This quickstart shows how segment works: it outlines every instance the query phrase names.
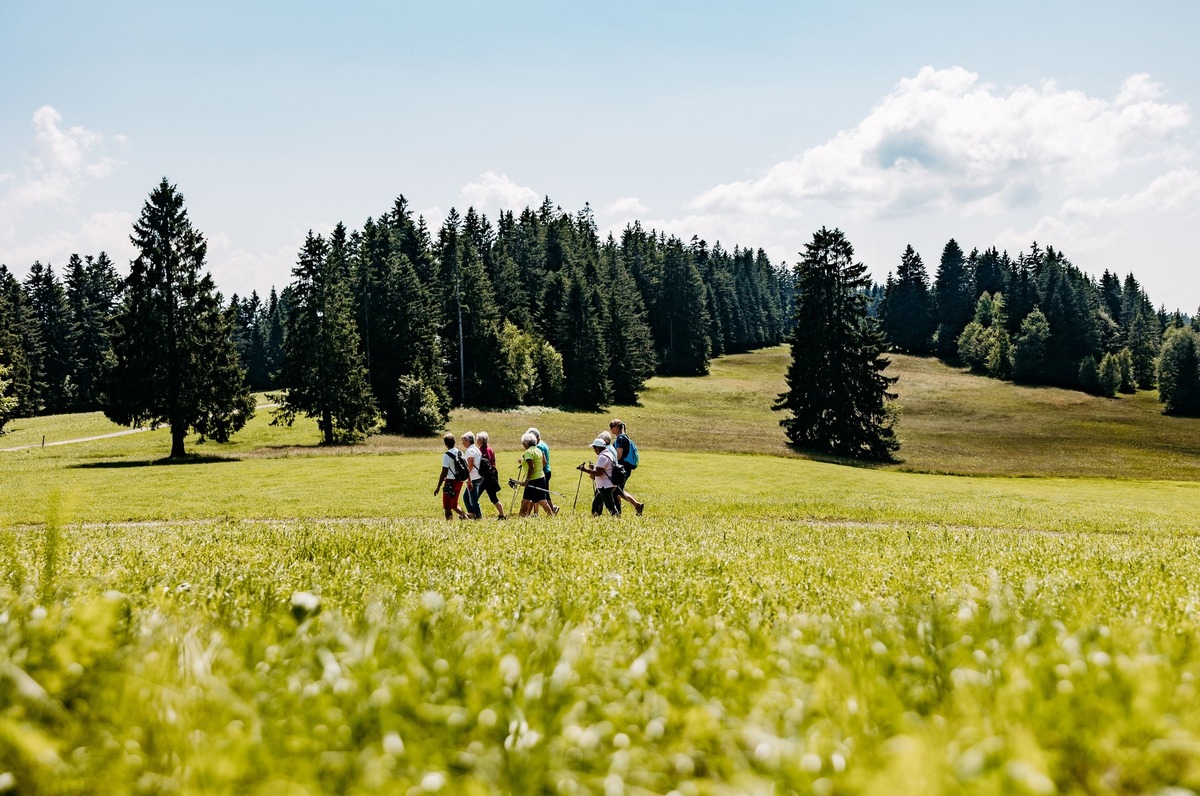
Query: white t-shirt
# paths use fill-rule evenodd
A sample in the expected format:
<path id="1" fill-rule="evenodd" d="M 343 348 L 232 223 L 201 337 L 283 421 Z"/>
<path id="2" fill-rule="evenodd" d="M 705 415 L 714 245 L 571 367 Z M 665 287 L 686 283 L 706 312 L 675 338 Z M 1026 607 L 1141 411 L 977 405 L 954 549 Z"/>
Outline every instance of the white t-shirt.
<path id="1" fill-rule="evenodd" d="M 607 448 L 598 455 L 595 466 L 596 472 L 595 485 L 599 488 L 610 488 L 614 486 L 611 479 L 613 471 L 614 461 Z"/>
<path id="2" fill-rule="evenodd" d="M 447 450 L 443 455 L 442 464 L 447 470 L 446 480 L 449 481 L 456 480 L 455 475 L 455 458 L 453 450 Z"/>
<path id="3" fill-rule="evenodd" d="M 466 449 L 465 454 L 469 468 L 471 468 L 471 479 L 473 482 L 482 480 L 482 474 L 480 469 L 480 465 L 482 458 L 482 453 L 476 445 L 473 444 Z"/>

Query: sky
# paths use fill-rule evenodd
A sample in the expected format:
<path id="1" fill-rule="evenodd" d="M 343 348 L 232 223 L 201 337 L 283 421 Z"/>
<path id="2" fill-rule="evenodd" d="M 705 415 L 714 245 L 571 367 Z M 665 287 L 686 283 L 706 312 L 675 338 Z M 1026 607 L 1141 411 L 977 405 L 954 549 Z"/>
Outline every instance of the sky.
<path id="1" fill-rule="evenodd" d="M 387 211 L 401 193 L 435 230 L 451 207 L 495 214 L 550 200 L 572 213 L 589 204 L 602 231 L 616 234 L 634 219 L 668 234 L 766 250 L 774 262 L 792 262 L 820 227 L 841 228 L 878 281 L 895 269 L 907 244 L 916 248 L 932 277 L 948 239 L 968 251 L 995 246 L 1015 256 L 1033 243 L 1057 248 L 1088 274 L 1133 272 L 1155 303 L 1192 313 L 1200 306 L 1200 72 L 1192 39 L 1200 28 L 1200 4 L 1193 0 L 1128 2 L 866 2 L 480 2 L 60 2 L 3 0 L 0 11 L 0 261 L 22 277 L 35 259 L 61 268 L 70 255 L 107 251 L 123 272 L 133 254 L 129 232 L 149 193 L 164 176 L 183 193 L 192 222 L 209 240 L 208 266 L 225 296 L 285 286 L 307 230 L 325 233 L 341 220 L 352 230 Z"/>

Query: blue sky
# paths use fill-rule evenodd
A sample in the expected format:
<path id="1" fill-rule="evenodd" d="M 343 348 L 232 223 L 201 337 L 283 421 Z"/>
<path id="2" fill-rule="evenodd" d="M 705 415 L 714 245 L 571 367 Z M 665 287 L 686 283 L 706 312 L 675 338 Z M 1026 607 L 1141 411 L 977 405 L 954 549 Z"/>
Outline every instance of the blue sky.
<path id="1" fill-rule="evenodd" d="M 108 251 L 122 267 L 131 255 L 128 230 L 150 190 L 164 174 L 184 192 L 193 221 L 210 241 L 209 266 L 225 294 L 285 285 L 306 230 L 326 231 L 340 220 L 355 229 L 401 194 L 435 227 L 449 208 L 518 209 L 546 195 L 569 211 L 590 203 L 602 228 L 618 230 L 632 218 L 683 237 L 765 248 L 775 260 L 790 261 L 819 226 L 841 227 L 880 281 L 911 242 L 932 273 L 950 236 L 967 250 L 995 245 L 1015 253 L 1033 242 L 1056 246 L 1087 272 L 1135 272 L 1155 302 L 1193 312 L 1200 303 L 1196 230 L 1200 219 L 1200 76 L 1191 39 L 1200 27 L 1200 2 L 962 2 L 562 3 L 101 3 L 4 1 L 0 11 L 0 260 L 21 275 L 35 259 L 61 266 L 69 254 Z"/>

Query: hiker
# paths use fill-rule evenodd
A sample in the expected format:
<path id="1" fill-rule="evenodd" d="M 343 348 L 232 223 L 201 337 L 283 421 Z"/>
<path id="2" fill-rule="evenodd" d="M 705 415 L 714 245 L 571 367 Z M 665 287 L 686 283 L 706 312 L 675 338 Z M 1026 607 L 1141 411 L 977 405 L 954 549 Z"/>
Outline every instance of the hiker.
<path id="1" fill-rule="evenodd" d="M 453 513 L 457 513 L 461 519 L 466 519 L 466 514 L 459 505 L 459 494 L 468 476 L 468 466 L 461 452 L 457 450 L 455 436 L 451 433 L 445 433 L 444 440 L 446 450 L 442 457 L 442 468 L 434 494 L 442 493 L 442 503 L 446 520 L 452 519 Z"/>
<path id="2" fill-rule="evenodd" d="M 592 517 L 601 517 L 603 509 L 607 509 L 611 515 L 617 516 L 621 514 L 619 491 L 612 479 L 616 468 L 615 452 L 603 438 L 598 438 L 591 444 L 596 457 L 595 465 L 584 463 L 577 467 L 593 479 L 595 486 L 595 493 L 592 505 Z"/>
<path id="3" fill-rule="evenodd" d="M 609 424 L 610 433 L 616 435 L 612 444 L 617 453 L 617 465 L 614 469 L 613 481 L 618 488 L 618 495 L 634 506 L 637 515 L 641 517 L 646 503 L 637 500 L 626 488 L 627 482 L 633 471 L 638 465 L 638 454 L 636 446 L 626 433 L 625 423 L 615 418 Z"/>
<path id="4" fill-rule="evenodd" d="M 548 445 L 542 438 L 538 429 L 534 427 L 530 427 L 527 431 L 527 433 L 533 434 L 537 441 L 536 446 L 543 455 L 544 463 L 544 473 L 547 491 L 545 494 L 547 501 L 550 505 L 552 513 L 557 514 L 559 510 L 553 503 L 551 492 L 549 490 L 549 486 L 551 479 L 550 451 Z"/>
<path id="5" fill-rule="evenodd" d="M 500 490 L 499 477 L 495 465 L 495 452 L 489 445 L 489 434 L 485 431 L 480 431 L 477 436 L 477 441 L 481 455 L 479 466 L 482 475 L 481 486 L 498 512 L 497 520 L 505 520 L 506 516 L 502 502 L 499 498 Z"/>
<path id="6" fill-rule="evenodd" d="M 468 465 L 469 477 L 463 489 L 463 496 L 468 518 L 477 520 L 481 518 L 481 511 L 479 500 L 482 484 L 482 473 L 479 466 L 482 458 L 482 453 L 475 443 L 475 436 L 473 432 L 467 431 L 462 435 L 463 453 Z"/>
<path id="7" fill-rule="evenodd" d="M 537 446 L 537 439 L 534 434 L 527 432 L 520 438 L 524 451 L 521 460 L 521 468 L 518 479 L 510 481 L 511 486 L 524 486 L 520 512 L 521 517 L 530 516 L 535 506 L 543 507 L 552 517 L 554 513 L 548 500 L 548 494 L 544 472 L 544 461 L 542 452 Z"/>

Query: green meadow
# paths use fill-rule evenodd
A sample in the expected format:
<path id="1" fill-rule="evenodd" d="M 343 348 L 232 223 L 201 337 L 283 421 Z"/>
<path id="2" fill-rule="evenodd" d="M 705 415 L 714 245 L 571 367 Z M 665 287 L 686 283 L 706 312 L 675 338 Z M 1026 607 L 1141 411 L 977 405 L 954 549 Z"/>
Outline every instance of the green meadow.
<path id="1" fill-rule="evenodd" d="M 435 495 L 441 441 L 377 436 L 356 447 L 320 447 L 315 425 L 271 426 L 267 407 L 228 445 L 189 441 L 190 461 L 167 465 L 168 433 L 158 430 L 62 445 L 51 443 L 121 431 L 98 414 L 12 420 L 0 451 L 0 793 L 190 793 L 1004 794 L 1200 792 L 1199 644 L 1200 421 L 1164 417 L 1153 393 L 1111 399 L 987 380 L 923 359 L 894 356 L 903 447 L 897 464 L 861 468 L 788 450 L 770 404 L 783 387 L 783 348 L 715 360 L 708 378 L 651 380 L 640 405 L 603 414 L 542 410 L 455 413 L 449 428 L 490 432 L 502 474 L 515 469 L 519 434 L 533 424 L 552 447 L 559 517 L 509 521 L 445 522 Z M 592 455 L 588 444 L 614 414 L 626 422 L 643 455 L 629 489 L 647 502 L 646 516 L 592 519 L 589 486 L 572 468 Z"/>

